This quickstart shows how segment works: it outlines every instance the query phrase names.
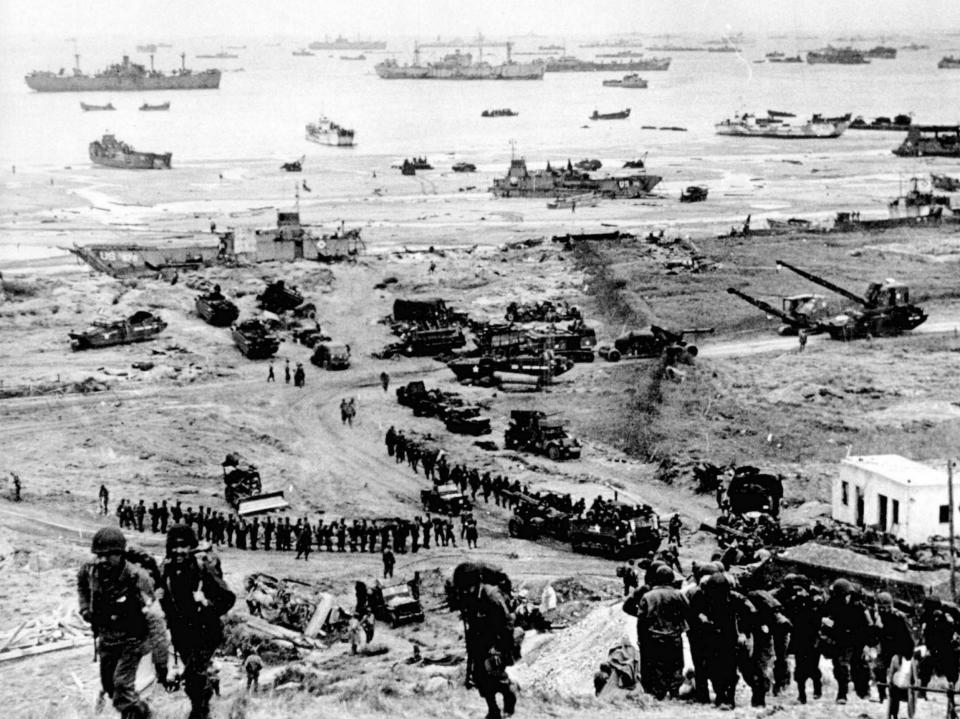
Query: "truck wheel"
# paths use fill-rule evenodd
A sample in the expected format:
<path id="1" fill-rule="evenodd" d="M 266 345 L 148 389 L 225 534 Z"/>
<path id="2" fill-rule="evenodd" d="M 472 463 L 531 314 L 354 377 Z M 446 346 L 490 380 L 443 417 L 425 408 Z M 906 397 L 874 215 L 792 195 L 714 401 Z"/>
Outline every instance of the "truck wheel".
<path id="1" fill-rule="evenodd" d="M 606 359 L 610 362 L 618 362 L 621 358 L 621 353 L 615 349 L 611 349 L 607 354 Z"/>
<path id="2" fill-rule="evenodd" d="M 696 357 L 698 354 L 698 348 L 694 345 L 687 345 L 685 348 L 685 352 L 691 357 Z"/>
<path id="3" fill-rule="evenodd" d="M 555 445 L 550 445 L 547 450 L 547 454 L 548 458 L 556 462 L 559 458 L 560 453 L 558 447 Z"/>

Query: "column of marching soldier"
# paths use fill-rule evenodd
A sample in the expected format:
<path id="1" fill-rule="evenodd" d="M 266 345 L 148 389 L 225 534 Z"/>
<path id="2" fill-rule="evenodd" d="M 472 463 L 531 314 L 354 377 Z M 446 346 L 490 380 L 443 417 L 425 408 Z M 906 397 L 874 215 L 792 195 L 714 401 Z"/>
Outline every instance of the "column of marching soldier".
<path id="1" fill-rule="evenodd" d="M 417 552 L 421 549 L 429 550 L 432 544 L 437 547 L 458 546 L 453 520 L 447 517 L 417 516 L 412 520 L 398 519 L 391 520 L 343 519 L 326 522 L 321 519 L 314 525 L 305 517 L 292 522 L 289 516 L 261 520 L 255 516 L 250 522 L 246 518 L 201 506 L 195 511 L 192 507 L 182 508 L 180 500 L 170 507 L 165 500 L 147 507 L 142 499 L 136 505 L 123 498 L 115 510 L 120 528 L 143 532 L 147 529 L 155 533 L 165 533 L 169 523 L 181 523 L 193 528 L 199 540 L 238 549 L 287 551 L 296 550 L 298 559 L 302 556 L 306 559 L 312 551 L 375 552 L 389 548 L 396 553 Z M 460 539 L 466 541 L 467 548 L 477 548 L 478 530 L 471 513 L 467 512 L 460 515 Z"/>

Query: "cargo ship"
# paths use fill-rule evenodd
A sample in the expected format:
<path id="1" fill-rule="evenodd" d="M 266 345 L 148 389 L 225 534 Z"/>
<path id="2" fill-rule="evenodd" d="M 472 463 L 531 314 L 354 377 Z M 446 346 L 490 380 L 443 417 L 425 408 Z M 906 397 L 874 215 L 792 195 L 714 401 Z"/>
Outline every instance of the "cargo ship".
<path id="1" fill-rule="evenodd" d="M 645 170 L 618 171 L 614 173 L 585 172 L 574 168 L 569 160 L 565 169 L 555 170 L 548 163 L 546 169 L 529 172 L 523 158 L 512 158 L 506 177 L 495 178 L 490 189 L 495 197 L 536 197 L 557 198 L 575 195 L 590 194 L 605 199 L 633 199 L 645 196 L 662 180 L 661 176 L 647 174 Z"/>
<path id="2" fill-rule="evenodd" d="M 572 56 L 563 56 L 559 58 L 549 58 L 544 61 L 538 61 L 543 65 L 546 72 L 581 72 L 614 71 L 621 72 L 664 71 L 669 69 L 671 62 L 671 58 L 659 58 L 655 57 L 633 59 L 621 62 L 607 62 L 588 60 L 582 60 Z"/>
<path id="3" fill-rule="evenodd" d="M 131 146 L 124 142 L 117 140 L 113 134 L 104 134 L 102 139 L 91 142 L 88 149 L 90 159 L 96 164 L 123 169 L 171 169 L 172 153 L 160 153 L 138 152 Z"/>
<path id="4" fill-rule="evenodd" d="M 168 75 L 152 68 L 148 70 L 145 66 L 131 62 L 125 54 L 121 63 L 115 64 L 92 76 L 83 74 L 79 68 L 79 55 L 75 55 L 76 65 L 71 76 L 61 69 L 59 73 L 44 71 L 33 71 L 25 77 L 26 85 L 38 92 L 114 91 L 214 89 L 220 88 L 221 70 L 211 69 L 196 73 L 185 67 L 185 54 L 181 54 L 181 68 Z"/>
<path id="5" fill-rule="evenodd" d="M 507 43 L 507 62 L 495 66 L 483 61 L 474 62 L 471 53 L 461 53 L 458 49 L 455 53 L 446 55 L 442 60 L 421 65 L 419 46 L 414 49 L 414 61 L 412 65 L 399 65 L 394 59 L 387 59 L 375 66 L 375 71 L 381 79 L 433 79 L 456 80 L 539 80 L 543 78 L 545 67 L 541 62 L 522 63 L 514 62 L 511 57 L 512 44 Z"/>
<path id="6" fill-rule="evenodd" d="M 849 117 L 841 118 L 822 118 L 816 115 L 811 119 L 798 124 L 791 123 L 787 118 L 771 115 L 759 117 L 749 113 L 745 113 L 732 119 L 727 119 L 715 125 L 716 134 L 741 137 L 756 137 L 786 139 L 828 139 L 840 137 L 849 125 Z"/>
<path id="7" fill-rule="evenodd" d="M 385 50 L 387 46 L 386 41 L 352 41 L 348 40 L 342 36 L 338 36 L 335 41 L 317 41 L 310 43 L 309 48 L 312 50 L 355 50 L 368 51 Z"/>
<path id="8" fill-rule="evenodd" d="M 317 122 L 306 124 L 306 139 L 315 143 L 336 146 L 353 146 L 354 142 L 355 130 L 344 128 L 331 121 L 325 116 L 320 116 Z"/>
<path id="9" fill-rule="evenodd" d="M 870 60 L 865 57 L 863 52 L 850 47 L 842 48 L 837 48 L 828 46 L 820 50 L 807 52 L 806 59 L 808 64 L 843 64 L 852 65 L 869 64 Z"/>

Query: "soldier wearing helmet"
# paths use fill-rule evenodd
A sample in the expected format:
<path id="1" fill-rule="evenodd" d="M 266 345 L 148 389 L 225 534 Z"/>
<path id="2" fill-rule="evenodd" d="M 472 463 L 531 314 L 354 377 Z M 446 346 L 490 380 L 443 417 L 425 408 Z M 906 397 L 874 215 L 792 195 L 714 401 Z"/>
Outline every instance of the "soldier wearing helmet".
<path id="1" fill-rule="evenodd" d="M 861 589 L 847 580 L 838 578 L 831 586 L 825 609 L 824 627 L 827 641 L 824 647 L 829 650 L 838 687 L 836 703 L 846 705 L 848 688 L 851 679 L 858 697 L 865 698 L 869 695 L 869 670 L 863 658 L 865 645 L 870 643 L 876 629 L 863 603 Z"/>
<path id="2" fill-rule="evenodd" d="M 895 657 L 900 657 L 902 662 L 912 657 L 914 648 L 913 634 L 907 618 L 902 612 L 895 608 L 892 595 L 887 592 L 879 592 L 876 597 L 879 640 L 879 650 L 873 668 L 873 675 L 877 683 L 880 700 L 886 701 L 886 684 L 890 683 L 889 672 Z"/>
<path id="3" fill-rule="evenodd" d="M 93 538 L 91 549 L 97 560 L 83 565 L 78 574 L 78 598 L 80 615 L 92 626 L 100 661 L 100 675 L 103 694 L 109 697 L 123 719 L 146 719 L 150 714 L 149 706 L 138 695 L 135 685 L 137 667 L 146 649 L 145 644 L 149 631 L 148 622 L 143 610 L 153 601 L 153 584 L 147 574 L 125 559 L 126 540 L 122 532 L 114 527 L 106 527 L 97 531 Z"/>
<path id="4" fill-rule="evenodd" d="M 642 684 L 644 689 L 658 699 L 662 699 L 669 694 L 672 698 L 677 698 L 682 681 L 683 659 L 682 634 L 687 629 L 686 618 L 688 607 L 686 597 L 673 586 L 676 578 L 672 569 L 664 564 L 658 564 L 651 580 L 652 587 L 640 598 L 637 610 L 637 632 L 640 648 Z"/>
<path id="5" fill-rule="evenodd" d="M 235 597 L 224 581 L 219 561 L 208 549 L 200 550 L 194 530 L 188 525 L 177 524 L 168 529 L 166 543 L 166 557 L 161 571 L 160 600 L 167 618 L 174 646 L 184 663 L 183 678 L 185 690 L 191 702 L 191 719 L 208 719 L 210 712 L 210 701 L 214 693 L 214 684 L 211 674 L 211 659 L 224 638 L 221 617 L 234 605 Z"/>
<path id="6" fill-rule="evenodd" d="M 463 563 L 455 568 L 451 584 L 449 602 L 459 608 L 465 627 L 465 636 L 468 659 L 468 680 L 476 686 L 488 707 L 487 719 L 499 719 L 504 714 L 510 717 L 514 712 L 517 698 L 514 685 L 505 668 L 515 662 L 514 618 L 504 593 L 509 593 L 510 583 L 504 572 L 483 564 Z M 498 705 L 496 696 L 499 692 L 503 698 L 503 712 Z"/>

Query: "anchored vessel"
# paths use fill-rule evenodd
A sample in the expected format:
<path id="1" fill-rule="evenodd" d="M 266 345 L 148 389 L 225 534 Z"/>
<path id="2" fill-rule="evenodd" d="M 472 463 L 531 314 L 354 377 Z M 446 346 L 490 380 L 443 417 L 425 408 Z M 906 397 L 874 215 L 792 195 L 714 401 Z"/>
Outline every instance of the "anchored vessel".
<path id="1" fill-rule="evenodd" d="M 621 111 L 608 113 L 600 113 L 595 109 L 589 119 L 594 120 L 602 120 L 625 119 L 629 118 L 630 114 L 630 108 Z"/>
<path id="2" fill-rule="evenodd" d="M 578 72 L 611 71 L 635 72 L 652 71 L 665 71 L 669 69 L 671 62 L 671 58 L 643 58 L 633 59 L 622 62 L 609 62 L 581 60 L 572 56 L 563 56 L 557 59 L 550 58 L 545 61 L 538 61 L 544 65 L 546 72 Z"/>
<path id="3" fill-rule="evenodd" d="M 435 79 L 458 80 L 538 80 L 543 78 L 545 66 L 538 62 L 524 63 L 513 62 L 511 54 L 512 44 L 507 42 L 507 62 L 495 66 L 483 61 L 474 62 L 471 54 L 457 51 L 444 57 L 441 61 L 421 65 L 419 46 L 414 49 L 414 64 L 401 66 L 393 59 L 385 60 L 374 67 L 378 76 L 384 79 Z"/>
<path id="4" fill-rule="evenodd" d="M 310 43 L 309 48 L 313 50 L 385 50 L 387 46 L 386 41 L 351 41 L 339 35 L 334 41 L 317 41 Z"/>
<path id="5" fill-rule="evenodd" d="M 197 73 L 185 68 L 185 54 L 181 53 L 181 68 L 168 75 L 152 68 L 152 56 L 149 70 L 142 65 L 130 62 L 129 56 L 124 55 L 121 63 L 112 65 L 93 76 L 83 74 L 79 68 L 79 55 L 75 55 L 76 65 L 72 75 L 66 75 L 63 69 L 58 73 L 43 71 L 34 71 L 25 77 L 26 84 L 32 89 L 39 92 L 101 91 L 134 91 L 184 89 L 218 89 L 221 77 L 221 70 L 211 69 Z"/>
<path id="6" fill-rule="evenodd" d="M 94 105 L 81 102 L 80 104 L 83 111 L 114 111 L 116 108 L 110 102 L 105 105 Z"/>
<path id="7" fill-rule="evenodd" d="M 315 143 L 336 146 L 353 146 L 354 142 L 355 130 L 344 128 L 328 119 L 326 116 L 320 116 L 317 122 L 306 124 L 306 139 Z"/>
<path id="8" fill-rule="evenodd" d="M 604 80 L 601 84 L 605 86 L 640 89 L 644 89 L 648 87 L 648 83 L 636 73 L 632 73 L 624 76 L 621 80 Z"/>
<path id="9" fill-rule="evenodd" d="M 716 134 L 743 137 L 758 137 L 792 139 L 824 139 L 840 137 L 849 125 L 849 117 L 839 118 L 822 118 L 818 115 L 799 124 L 792 124 L 780 113 L 774 115 L 770 114 L 766 117 L 759 117 L 749 113 L 727 119 L 715 125 Z"/>
<path id="10" fill-rule="evenodd" d="M 944 56 L 938 63 L 938 69 L 960 69 L 960 57 Z"/>
<path id="11" fill-rule="evenodd" d="M 136 152 L 133 147 L 124 142 L 117 140 L 113 134 L 104 134 L 102 139 L 91 142 L 88 149 L 90 158 L 94 163 L 110 167 L 126 169 L 171 169 L 172 153 L 162 153 Z"/>
<path id="12" fill-rule="evenodd" d="M 808 52 L 806 58 L 808 64 L 851 64 L 855 65 L 864 64 L 869 64 L 870 60 L 865 57 L 863 52 L 850 47 L 842 48 L 837 48 L 828 46 L 820 50 Z"/>
<path id="13" fill-rule="evenodd" d="M 911 125 L 906 138 L 902 144 L 893 151 L 894 154 L 903 157 L 936 156 L 953 157 L 960 157 L 960 125 Z"/>
<path id="14" fill-rule="evenodd" d="M 163 103 L 153 105 L 146 103 L 140 106 L 139 111 L 166 111 L 170 109 L 170 102 L 168 101 Z"/>
<path id="15" fill-rule="evenodd" d="M 532 172 L 528 171 L 524 158 L 513 158 L 505 178 L 495 178 L 491 190 L 496 197 L 542 197 L 553 198 L 587 194 L 612 199 L 631 199 L 647 195 L 662 180 L 661 176 L 648 174 L 644 171 L 617 172 L 613 174 L 585 172 L 574 169 L 569 162 L 566 169 L 554 170 L 548 164 L 546 169 Z"/>

